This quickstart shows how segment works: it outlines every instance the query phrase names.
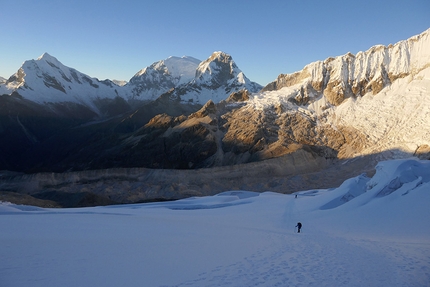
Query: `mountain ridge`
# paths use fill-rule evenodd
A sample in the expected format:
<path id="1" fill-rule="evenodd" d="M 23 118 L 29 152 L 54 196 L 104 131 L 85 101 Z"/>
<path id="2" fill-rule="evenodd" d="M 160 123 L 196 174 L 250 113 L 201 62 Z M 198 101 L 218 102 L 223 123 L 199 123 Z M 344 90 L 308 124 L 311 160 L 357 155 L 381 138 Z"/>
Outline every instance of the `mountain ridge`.
<path id="1" fill-rule="evenodd" d="M 226 99 L 231 92 L 235 92 L 241 89 L 248 88 L 255 92 L 263 87 L 248 80 L 234 62 L 231 56 L 223 52 L 215 52 L 214 55 L 221 55 L 236 68 L 229 70 L 230 74 L 223 78 L 211 79 L 218 75 L 206 73 L 206 81 L 195 79 L 201 63 L 210 63 L 217 58 L 212 55 L 206 60 L 202 62 L 192 57 L 186 56 L 180 58 L 172 56 L 164 60 L 158 61 L 136 73 L 125 85 L 117 85 L 114 81 L 108 80 L 101 81 L 64 65 L 56 58 L 46 52 L 35 60 L 25 61 L 19 70 L 7 80 L 0 85 L 0 94 L 12 95 L 15 91 L 24 98 L 39 104 L 50 103 L 63 103 L 67 102 L 80 104 L 90 109 L 98 115 L 104 116 L 97 101 L 113 100 L 119 98 L 131 104 L 138 102 L 144 102 L 153 101 L 163 94 L 174 88 L 179 88 L 181 92 L 178 98 L 185 97 L 184 102 L 190 103 L 189 98 L 193 98 L 195 103 L 204 104 L 210 96 L 217 95 L 216 101 Z M 212 86 L 202 88 L 198 85 L 207 85 L 208 82 L 218 82 L 218 90 L 215 94 Z M 227 81 L 234 78 L 241 78 L 233 84 Z M 192 82 L 193 89 L 184 88 Z M 192 96 L 186 96 L 192 91 Z"/>
<path id="2" fill-rule="evenodd" d="M 330 104 L 339 105 L 344 100 L 350 97 L 357 96 L 362 96 L 366 93 L 371 92 L 375 94 L 379 92 L 385 87 L 399 78 L 402 78 L 411 73 L 417 73 L 429 65 L 430 61 L 430 28 L 422 33 L 405 40 L 387 46 L 379 45 L 373 46 L 364 52 L 360 51 L 355 55 L 348 53 L 341 56 L 328 58 L 323 61 L 318 61 L 308 64 L 300 71 L 290 74 L 280 74 L 277 79 L 264 87 L 262 91 L 268 91 L 279 90 L 285 87 L 290 87 L 303 82 L 304 94 L 304 98 L 312 98 L 315 94 L 323 92 L 324 96 Z"/>

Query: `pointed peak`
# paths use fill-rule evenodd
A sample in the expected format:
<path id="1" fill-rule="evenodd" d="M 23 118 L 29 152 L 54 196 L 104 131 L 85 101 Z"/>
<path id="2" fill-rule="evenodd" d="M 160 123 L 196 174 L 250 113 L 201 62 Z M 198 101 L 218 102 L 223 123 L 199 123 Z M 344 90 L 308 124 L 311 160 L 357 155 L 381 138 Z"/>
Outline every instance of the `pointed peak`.
<path id="1" fill-rule="evenodd" d="M 231 56 L 230 55 L 222 51 L 216 51 L 212 53 L 212 56 L 225 56 L 223 57 L 227 56 Z"/>
<path id="2" fill-rule="evenodd" d="M 41 60 L 58 62 L 58 60 L 57 59 L 46 52 L 44 53 L 39 57 L 38 56 L 37 60 Z"/>
<path id="3" fill-rule="evenodd" d="M 232 57 L 228 54 L 224 52 L 220 51 L 215 51 L 217 52 L 213 52 L 211 56 L 209 57 L 207 61 L 212 61 L 217 60 L 223 62 L 227 62 L 232 61 Z"/>

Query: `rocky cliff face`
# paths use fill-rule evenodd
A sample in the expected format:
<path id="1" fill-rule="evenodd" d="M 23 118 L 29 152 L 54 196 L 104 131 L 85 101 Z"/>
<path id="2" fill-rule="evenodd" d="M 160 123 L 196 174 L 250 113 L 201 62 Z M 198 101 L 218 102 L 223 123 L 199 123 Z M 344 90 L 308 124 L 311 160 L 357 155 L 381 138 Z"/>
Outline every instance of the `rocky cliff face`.
<path id="1" fill-rule="evenodd" d="M 375 46 L 364 52 L 360 52 L 355 55 L 349 53 L 345 55 L 316 62 L 309 64 L 302 70 L 295 73 L 286 75 L 282 74 L 273 82 L 266 86 L 263 91 L 279 90 L 285 87 L 292 87 L 296 85 L 300 85 L 300 92 L 295 99 L 298 104 L 305 105 L 323 95 L 330 104 L 338 106 L 347 98 L 363 96 L 368 93 L 375 95 L 398 79 L 403 78 L 409 75 L 415 75 L 428 66 L 430 62 L 430 32 L 428 29 L 426 32 L 394 45 L 384 46 L 381 45 Z"/>

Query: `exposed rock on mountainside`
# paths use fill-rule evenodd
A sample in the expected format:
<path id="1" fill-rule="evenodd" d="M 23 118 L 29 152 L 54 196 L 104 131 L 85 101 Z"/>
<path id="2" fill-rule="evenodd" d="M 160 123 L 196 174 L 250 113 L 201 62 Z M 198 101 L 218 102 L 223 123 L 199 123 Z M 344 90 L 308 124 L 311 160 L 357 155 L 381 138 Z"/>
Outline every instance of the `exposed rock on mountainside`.
<path id="1" fill-rule="evenodd" d="M 426 144 L 418 146 L 418 147 L 413 155 L 421 159 L 425 159 L 430 160 L 430 146 Z"/>
<path id="2" fill-rule="evenodd" d="M 250 96 L 250 92 L 247 90 L 240 90 L 240 91 L 232 93 L 227 99 L 226 101 L 227 103 L 238 102 L 243 102 L 249 100 Z"/>
<path id="3" fill-rule="evenodd" d="M 314 100 L 323 94 L 329 103 L 338 106 L 346 99 L 352 97 L 363 96 L 368 93 L 375 95 L 380 92 L 383 88 L 388 86 L 396 80 L 407 76 L 416 74 L 430 65 L 430 52 L 426 51 L 428 49 L 430 40 L 429 35 L 429 30 L 419 35 L 393 45 L 385 46 L 379 45 L 371 48 L 365 52 L 360 52 L 355 55 L 348 53 L 345 55 L 334 58 L 329 58 L 324 61 L 319 61 L 309 64 L 301 71 L 291 74 L 278 76 L 277 80 L 264 87 L 263 91 L 279 90 L 285 87 L 292 87 L 296 85 L 300 85 L 299 104 L 308 104 L 309 100 Z"/>

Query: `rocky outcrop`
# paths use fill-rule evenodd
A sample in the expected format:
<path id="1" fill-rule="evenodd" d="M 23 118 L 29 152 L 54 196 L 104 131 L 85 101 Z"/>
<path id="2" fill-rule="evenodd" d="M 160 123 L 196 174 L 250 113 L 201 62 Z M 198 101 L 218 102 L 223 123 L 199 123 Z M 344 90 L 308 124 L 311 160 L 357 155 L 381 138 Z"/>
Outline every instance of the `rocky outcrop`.
<path id="1" fill-rule="evenodd" d="M 247 90 L 240 90 L 240 91 L 232 93 L 230 95 L 226 100 L 227 103 L 239 102 L 243 102 L 249 100 L 250 96 L 251 93 Z"/>
<path id="2" fill-rule="evenodd" d="M 188 117 L 189 119 L 194 118 L 202 118 L 211 114 L 215 114 L 217 110 L 217 109 L 213 101 L 211 100 L 209 100 L 200 110 L 194 113 L 193 113 Z"/>
<path id="3" fill-rule="evenodd" d="M 420 145 L 416 150 L 414 154 L 414 156 L 415 156 L 421 159 L 425 159 L 430 160 L 430 146 L 426 144 L 422 145 Z"/>

